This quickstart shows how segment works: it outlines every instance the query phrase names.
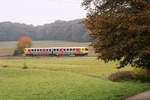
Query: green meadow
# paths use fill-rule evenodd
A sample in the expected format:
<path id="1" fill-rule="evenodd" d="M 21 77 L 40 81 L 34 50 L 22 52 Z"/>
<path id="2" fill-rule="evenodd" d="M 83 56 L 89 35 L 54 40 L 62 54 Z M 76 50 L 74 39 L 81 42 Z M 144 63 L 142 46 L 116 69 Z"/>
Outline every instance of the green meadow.
<path id="1" fill-rule="evenodd" d="M 150 89 L 150 84 L 148 83 L 143 83 L 135 81 L 110 82 L 107 78 L 111 73 L 112 73 L 123 70 L 131 70 L 133 69 L 129 66 L 125 68 L 120 70 L 116 69 L 117 63 L 118 62 L 111 62 L 106 64 L 102 61 L 101 60 L 97 60 L 96 57 L 43 57 L 37 58 L 34 57 L 30 58 L 25 58 L 11 59 L 0 59 L 0 100 L 123 100 L 127 97 L 135 94 L 142 91 Z M 24 67 L 28 67 L 25 70 Z"/>

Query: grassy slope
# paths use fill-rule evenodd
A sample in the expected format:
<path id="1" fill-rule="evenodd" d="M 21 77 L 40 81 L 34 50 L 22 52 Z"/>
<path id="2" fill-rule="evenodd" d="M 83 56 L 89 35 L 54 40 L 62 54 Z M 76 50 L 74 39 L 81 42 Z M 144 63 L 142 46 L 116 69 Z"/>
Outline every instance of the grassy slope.
<path id="1" fill-rule="evenodd" d="M 53 57 L 55 58 L 48 58 L 50 59 L 44 58 L 22 59 L 0 59 L 0 66 L 8 65 L 7 66 L 9 67 L 5 68 L 1 67 L 0 70 L 0 99 L 5 100 L 119 100 L 126 97 L 130 95 L 144 90 L 150 88 L 148 83 L 132 82 L 112 82 L 108 80 L 107 81 L 107 76 L 111 73 L 117 71 L 115 68 L 116 63 L 112 62 L 107 64 L 105 64 L 101 61 L 97 61 L 95 57 L 71 57 L 57 58 Z M 24 66 L 24 63 L 30 68 L 25 70 L 21 68 Z M 121 69 L 124 70 L 129 69 L 131 68 L 127 68 L 125 69 Z"/>

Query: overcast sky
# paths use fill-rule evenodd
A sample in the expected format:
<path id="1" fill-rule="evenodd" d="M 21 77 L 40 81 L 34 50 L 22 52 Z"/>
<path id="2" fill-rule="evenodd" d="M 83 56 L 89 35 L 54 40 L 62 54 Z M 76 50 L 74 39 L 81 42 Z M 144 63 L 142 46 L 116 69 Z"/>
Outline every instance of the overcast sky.
<path id="1" fill-rule="evenodd" d="M 82 6 L 81 8 L 81 4 L 82 0 L 0 0 L 0 22 L 8 21 L 15 22 L 23 23 L 28 24 L 38 25 L 42 25 L 44 24 L 53 22 L 57 20 L 71 20 L 80 18 L 84 18 L 86 16 L 86 12 Z"/>

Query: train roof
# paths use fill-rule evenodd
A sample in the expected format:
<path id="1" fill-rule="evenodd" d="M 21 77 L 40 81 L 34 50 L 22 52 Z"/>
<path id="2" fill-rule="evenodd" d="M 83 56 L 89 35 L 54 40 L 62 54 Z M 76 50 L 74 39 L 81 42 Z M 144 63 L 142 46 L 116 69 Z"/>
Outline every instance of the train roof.
<path id="1" fill-rule="evenodd" d="M 89 48 L 87 47 L 36 47 L 34 48 L 24 48 L 27 49 L 49 49 L 56 48 L 54 49 L 61 48 Z"/>

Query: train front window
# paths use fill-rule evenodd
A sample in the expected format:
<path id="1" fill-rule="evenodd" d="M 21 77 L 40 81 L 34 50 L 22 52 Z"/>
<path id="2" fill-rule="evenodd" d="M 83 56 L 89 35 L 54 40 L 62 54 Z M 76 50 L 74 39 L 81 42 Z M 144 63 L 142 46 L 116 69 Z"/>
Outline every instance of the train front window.
<path id="1" fill-rule="evenodd" d="M 86 51 L 88 51 L 88 48 L 85 48 Z"/>

